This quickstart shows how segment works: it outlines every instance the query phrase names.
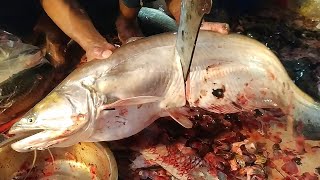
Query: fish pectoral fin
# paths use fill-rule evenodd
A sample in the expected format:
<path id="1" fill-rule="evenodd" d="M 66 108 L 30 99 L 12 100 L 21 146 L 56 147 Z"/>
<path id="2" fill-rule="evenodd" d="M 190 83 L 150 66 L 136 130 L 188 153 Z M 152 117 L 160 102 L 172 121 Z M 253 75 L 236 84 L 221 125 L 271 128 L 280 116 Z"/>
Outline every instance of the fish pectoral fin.
<path id="1" fill-rule="evenodd" d="M 108 109 L 118 107 L 124 106 L 137 105 L 149 103 L 155 102 L 159 101 L 163 99 L 162 97 L 152 96 L 138 96 L 136 97 L 135 97 L 123 99 L 118 100 L 112 103 L 103 105 L 102 109 Z"/>
<path id="2" fill-rule="evenodd" d="M 181 125 L 186 128 L 192 128 L 193 124 L 190 120 L 187 115 L 185 115 L 182 111 L 181 113 L 178 109 L 175 109 L 171 110 L 167 110 L 168 113 L 170 117 L 171 117 L 177 122 Z"/>

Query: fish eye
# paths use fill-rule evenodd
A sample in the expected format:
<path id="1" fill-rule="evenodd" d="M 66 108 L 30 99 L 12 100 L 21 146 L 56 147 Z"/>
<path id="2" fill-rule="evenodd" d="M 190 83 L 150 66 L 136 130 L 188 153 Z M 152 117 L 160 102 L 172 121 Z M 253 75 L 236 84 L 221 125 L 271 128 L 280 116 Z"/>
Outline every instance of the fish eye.
<path id="1" fill-rule="evenodd" d="M 35 118 L 31 117 L 27 119 L 28 124 L 29 123 L 33 123 L 35 120 Z"/>

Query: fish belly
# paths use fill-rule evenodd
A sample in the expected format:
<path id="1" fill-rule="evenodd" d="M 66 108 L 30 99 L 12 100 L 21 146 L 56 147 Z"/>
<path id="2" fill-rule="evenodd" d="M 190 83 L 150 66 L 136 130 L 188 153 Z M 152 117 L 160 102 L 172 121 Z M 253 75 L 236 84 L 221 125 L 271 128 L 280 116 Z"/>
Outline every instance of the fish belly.
<path id="1" fill-rule="evenodd" d="M 274 76 L 276 75 L 270 75 L 269 71 L 259 67 L 253 68 L 249 66 L 233 65 L 227 65 L 225 66 L 209 66 L 204 70 L 194 73 L 190 77 L 189 89 L 188 98 L 189 104 L 194 107 L 199 107 L 212 112 L 219 113 L 233 113 L 243 111 L 253 110 L 259 108 L 268 108 L 282 106 L 282 96 L 286 96 L 285 92 L 281 91 L 282 84 Z"/>

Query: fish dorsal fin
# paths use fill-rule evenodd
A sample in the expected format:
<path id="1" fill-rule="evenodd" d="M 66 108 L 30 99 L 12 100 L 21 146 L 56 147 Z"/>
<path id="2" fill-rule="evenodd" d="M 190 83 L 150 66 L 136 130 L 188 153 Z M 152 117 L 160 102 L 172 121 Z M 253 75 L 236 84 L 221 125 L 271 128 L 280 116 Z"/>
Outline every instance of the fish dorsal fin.
<path id="1" fill-rule="evenodd" d="M 123 99 L 118 100 L 112 103 L 103 105 L 103 109 L 108 109 L 118 107 L 124 106 L 137 105 L 149 103 L 155 102 L 159 101 L 163 99 L 162 97 L 152 96 L 138 96 L 136 97 L 135 97 Z"/>
<path id="2" fill-rule="evenodd" d="M 168 113 L 170 117 L 171 117 L 177 122 L 181 125 L 186 128 L 192 128 L 193 124 L 188 117 L 188 116 L 183 113 L 184 112 L 179 111 L 179 109 L 175 109 L 171 110 L 167 110 Z"/>

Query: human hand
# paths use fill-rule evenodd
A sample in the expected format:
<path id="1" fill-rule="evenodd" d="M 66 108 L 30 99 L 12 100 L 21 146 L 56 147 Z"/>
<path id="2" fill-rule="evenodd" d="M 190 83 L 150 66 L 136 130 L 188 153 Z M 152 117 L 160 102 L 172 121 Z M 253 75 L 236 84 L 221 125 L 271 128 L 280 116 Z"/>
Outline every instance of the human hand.
<path id="1" fill-rule="evenodd" d="M 202 22 L 200 29 L 202 30 L 206 30 L 216 32 L 223 34 L 228 34 L 230 30 L 230 28 L 228 24 L 227 23 L 211 22 Z"/>
<path id="2" fill-rule="evenodd" d="M 97 43 L 87 46 L 83 49 L 86 51 L 86 60 L 87 62 L 92 60 L 99 59 L 105 59 L 109 57 L 113 52 L 116 48 L 115 46 L 105 41 L 106 42 Z"/>

